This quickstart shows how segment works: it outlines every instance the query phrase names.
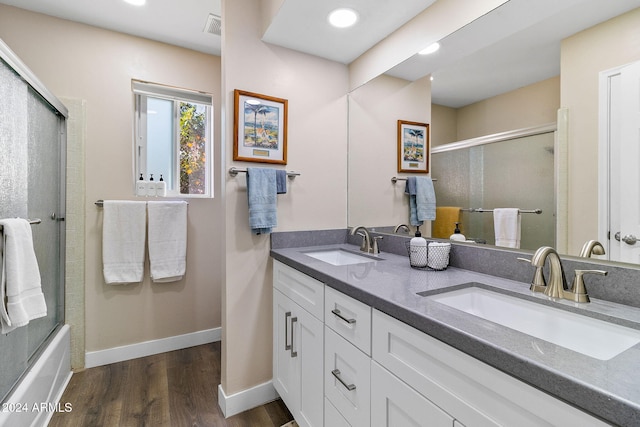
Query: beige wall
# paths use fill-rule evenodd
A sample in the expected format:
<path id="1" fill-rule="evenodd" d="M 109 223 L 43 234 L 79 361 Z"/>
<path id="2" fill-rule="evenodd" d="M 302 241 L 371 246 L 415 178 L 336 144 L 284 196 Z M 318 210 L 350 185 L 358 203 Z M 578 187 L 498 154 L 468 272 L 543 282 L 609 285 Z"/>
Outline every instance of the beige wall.
<path id="1" fill-rule="evenodd" d="M 560 102 L 560 77 L 553 77 L 470 105 L 457 109 L 457 140 L 463 140 L 496 133 L 546 124 L 555 122 Z"/>
<path id="2" fill-rule="evenodd" d="M 431 104 L 431 131 L 432 147 L 457 141 L 457 109 L 435 104 Z"/>
<path id="3" fill-rule="evenodd" d="M 399 182 L 394 185 L 390 180 L 393 176 L 398 176 L 397 167 L 398 150 L 397 141 L 397 120 L 429 123 L 431 114 L 430 78 L 427 76 L 414 82 L 385 75 L 381 75 L 350 93 L 349 98 L 349 154 L 348 221 L 350 226 L 385 226 L 409 223 L 408 197 L 404 193 L 404 182 Z M 425 236 L 430 228 L 427 224 L 423 229 Z"/>
<path id="4" fill-rule="evenodd" d="M 347 101 L 348 75 L 347 66 L 261 42 L 261 0 L 223 0 L 223 54 L 226 169 L 231 166 L 244 167 L 261 165 L 232 161 L 233 127 L 233 89 L 239 89 L 289 99 L 288 162 L 285 169 L 298 171 L 302 175 L 289 182 L 288 194 L 278 196 L 278 231 L 339 228 L 346 228 Z M 223 294 L 223 331 L 222 386 L 227 396 L 272 379 L 272 277 L 268 235 L 253 236 L 249 230 L 245 174 L 235 177 L 225 176 L 225 274 Z"/>
<path id="5" fill-rule="evenodd" d="M 564 40 L 561 46 L 561 106 L 568 109 L 568 151 L 569 155 L 568 174 L 568 235 L 569 253 L 577 254 L 585 241 L 596 238 L 598 227 L 598 90 L 599 72 L 622 65 L 640 60 L 640 8 L 577 34 Z"/>
<path id="6" fill-rule="evenodd" d="M 132 132 L 133 100 L 131 92 L 131 78 L 140 79 L 170 85 L 207 91 L 214 94 L 216 112 L 220 110 L 220 58 L 192 51 L 0 5 L 0 36 L 56 96 L 85 100 L 86 114 L 86 189 L 85 204 L 86 226 L 86 281 L 85 285 L 86 351 L 93 351 L 215 328 L 221 325 L 220 288 L 220 251 L 222 206 L 220 198 L 190 200 L 188 227 L 188 261 L 186 277 L 182 281 L 170 284 L 151 284 L 147 276 L 142 284 L 111 286 L 105 284 L 102 277 L 101 244 L 102 211 L 93 204 L 96 199 L 133 199 L 132 170 Z M 215 137 L 216 159 L 220 159 L 219 137 Z M 221 123 L 217 119 L 215 126 L 218 136 Z M 219 182 L 214 192 L 220 194 Z"/>
<path id="7" fill-rule="evenodd" d="M 434 146 L 501 132 L 548 124 L 556 121 L 557 111 L 560 105 L 560 77 L 557 76 L 463 107 L 456 109 L 439 105 L 432 105 L 432 133 Z"/>

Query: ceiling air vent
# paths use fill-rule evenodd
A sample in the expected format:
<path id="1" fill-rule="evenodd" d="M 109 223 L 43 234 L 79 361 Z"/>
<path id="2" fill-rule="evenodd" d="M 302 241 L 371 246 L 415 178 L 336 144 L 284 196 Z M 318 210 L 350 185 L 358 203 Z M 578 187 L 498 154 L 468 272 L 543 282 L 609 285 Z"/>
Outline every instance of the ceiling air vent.
<path id="1" fill-rule="evenodd" d="M 212 34 L 217 35 L 221 35 L 221 17 L 217 15 L 210 13 L 207 19 L 206 23 L 204 27 L 203 32 Z"/>

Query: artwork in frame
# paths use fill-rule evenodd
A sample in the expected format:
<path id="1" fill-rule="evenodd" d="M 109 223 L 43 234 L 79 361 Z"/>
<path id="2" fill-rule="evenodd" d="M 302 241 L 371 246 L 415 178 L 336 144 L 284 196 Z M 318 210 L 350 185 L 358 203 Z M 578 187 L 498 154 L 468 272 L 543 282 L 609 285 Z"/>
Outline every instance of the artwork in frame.
<path id="1" fill-rule="evenodd" d="M 397 127 L 398 149 L 398 172 L 429 173 L 429 124 L 408 121 L 398 120 Z"/>
<path id="2" fill-rule="evenodd" d="M 234 94 L 235 103 L 234 120 L 234 149 L 233 160 L 267 163 L 282 164 L 287 164 L 287 112 L 288 104 L 287 100 L 260 94 L 243 91 L 235 89 Z"/>

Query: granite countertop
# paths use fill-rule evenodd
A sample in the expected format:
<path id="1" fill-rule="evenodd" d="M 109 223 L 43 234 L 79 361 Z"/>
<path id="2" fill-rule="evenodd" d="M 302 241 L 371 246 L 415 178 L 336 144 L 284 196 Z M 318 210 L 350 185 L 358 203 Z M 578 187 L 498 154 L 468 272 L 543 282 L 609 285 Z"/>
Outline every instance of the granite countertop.
<path id="1" fill-rule="evenodd" d="M 542 294 L 529 292 L 529 284 L 452 267 L 442 271 L 434 271 L 413 269 L 409 266 L 408 257 L 382 252 L 375 262 L 342 266 L 334 266 L 306 255 L 309 250 L 339 248 L 359 252 L 357 246 L 346 244 L 320 246 L 272 249 L 272 257 L 336 289 L 424 332 L 498 369 L 609 422 L 618 425 L 640 425 L 640 352 L 640 343 L 608 360 L 599 360 L 429 300 L 417 293 L 435 293 L 473 282 L 501 293 L 516 294 L 521 297 L 609 321 L 640 330 L 640 309 L 606 301 L 592 299 L 590 304 L 579 304 L 566 301 L 553 301 Z"/>

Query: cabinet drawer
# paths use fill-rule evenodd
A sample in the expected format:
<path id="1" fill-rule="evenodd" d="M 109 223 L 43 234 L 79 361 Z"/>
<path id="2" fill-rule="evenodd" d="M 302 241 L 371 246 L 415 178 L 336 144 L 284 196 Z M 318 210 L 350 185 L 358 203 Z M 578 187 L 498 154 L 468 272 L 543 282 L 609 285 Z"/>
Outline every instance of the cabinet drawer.
<path id="1" fill-rule="evenodd" d="M 464 425 L 483 426 L 514 425 L 521 426 L 559 425 L 601 426 L 606 425 L 591 416 L 468 355 L 377 310 L 373 310 L 372 356 L 374 360 L 452 416 Z"/>
<path id="2" fill-rule="evenodd" d="M 436 427 L 453 427 L 454 419 L 448 414 L 376 363 L 372 361 L 371 368 L 371 427 L 417 427 L 426 425 Z"/>
<path id="3" fill-rule="evenodd" d="M 367 305 L 327 286 L 325 289 L 325 307 L 324 314 L 325 324 L 344 338 L 353 344 L 368 355 L 371 355 L 371 308 Z"/>
<path id="4" fill-rule="evenodd" d="M 349 424 L 329 400 L 325 398 L 324 401 L 324 416 L 325 426 L 330 427 L 351 427 Z"/>
<path id="5" fill-rule="evenodd" d="M 369 427 L 370 423 L 370 369 L 371 359 L 365 354 L 329 328 L 325 326 L 325 339 L 324 388 L 325 395 L 344 417 L 349 424 L 353 427 L 365 426 Z"/>
<path id="6" fill-rule="evenodd" d="M 324 295 L 324 285 L 323 283 L 276 260 L 273 261 L 273 286 L 300 306 L 317 318 L 323 320 Z"/>

